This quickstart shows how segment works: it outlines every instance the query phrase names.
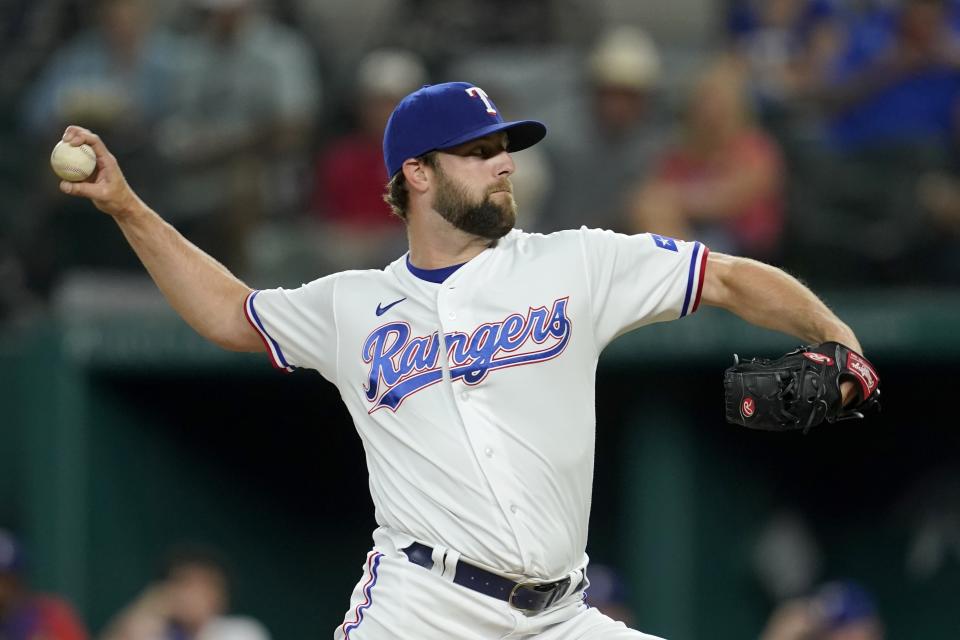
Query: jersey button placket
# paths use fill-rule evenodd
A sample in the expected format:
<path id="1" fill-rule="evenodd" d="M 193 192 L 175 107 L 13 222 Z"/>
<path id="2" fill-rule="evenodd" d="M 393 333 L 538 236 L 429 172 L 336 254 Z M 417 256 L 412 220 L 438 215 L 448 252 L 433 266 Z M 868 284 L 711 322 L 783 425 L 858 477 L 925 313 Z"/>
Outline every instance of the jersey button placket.
<path id="1" fill-rule="evenodd" d="M 483 404 L 482 385 L 476 388 L 467 387 L 462 380 L 454 381 L 454 400 L 465 428 L 470 434 L 470 440 L 477 444 L 473 451 L 490 484 L 494 499 L 500 506 L 506 516 L 514 521 L 508 525 L 518 537 L 522 538 L 526 535 L 523 526 L 517 527 L 522 516 L 516 497 L 517 493 L 510 480 L 511 474 L 508 469 L 500 468 L 501 454 L 508 449 L 495 434 L 491 442 L 490 425 L 486 425 L 477 414 L 480 407 L 471 405 L 478 403 Z M 454 294 L 453 287 L 440 289 L 437 300 L 437 310 L 443 332 L 448 335 L 459 329 L 454 323 L 457 319 L 457 313 L 451 308 Z M 525 566 L 529 564 L 529 560 L 522 544 L 518 551 Z M 456 365 L 448 360 L 451 368 Z"/>

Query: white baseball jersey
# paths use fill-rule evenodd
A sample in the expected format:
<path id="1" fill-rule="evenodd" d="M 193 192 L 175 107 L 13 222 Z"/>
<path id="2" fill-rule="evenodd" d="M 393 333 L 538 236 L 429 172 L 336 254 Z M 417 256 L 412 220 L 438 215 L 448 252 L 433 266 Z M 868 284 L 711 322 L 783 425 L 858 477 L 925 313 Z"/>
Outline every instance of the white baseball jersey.
<path id="1" fill-rule="evenodd" d="M 444 545 L 472 563 L 511 576 L 555 580 L 584 565 L 594 461 L 596 367 L 601 350 L 617 336 L 645 324 L 679 318 L 697 310 L 708 250 L 705 246 L 649 234 L 631 236 L 584 228 L 545 236 L 515 230 L 436 284 L 417 276 L 405 255 L 382 270 L 340 272 L 291 290 L 277 289 L 252 292 L 245 303 L 248 318 L 264 339 L 276 367 L 312 367 L 337 386 L 363 441 L 377 523 L 432 546 Z"/>

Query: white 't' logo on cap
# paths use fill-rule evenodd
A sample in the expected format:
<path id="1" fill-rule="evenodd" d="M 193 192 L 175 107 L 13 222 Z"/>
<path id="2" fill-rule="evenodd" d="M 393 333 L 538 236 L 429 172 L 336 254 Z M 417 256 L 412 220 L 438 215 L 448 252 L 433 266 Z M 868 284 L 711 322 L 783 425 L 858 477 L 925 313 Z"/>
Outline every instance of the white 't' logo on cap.
<path id="1" fill-rule="evenodd" d="M 488 96 L 480 87 L 471 87 L 465 90 L 468 95 L 472 97 L 479 97 L 483 102 L 486 108 L 487 113 L 493 115 L 498 114 L 493 105 L 489 100 Z"/>

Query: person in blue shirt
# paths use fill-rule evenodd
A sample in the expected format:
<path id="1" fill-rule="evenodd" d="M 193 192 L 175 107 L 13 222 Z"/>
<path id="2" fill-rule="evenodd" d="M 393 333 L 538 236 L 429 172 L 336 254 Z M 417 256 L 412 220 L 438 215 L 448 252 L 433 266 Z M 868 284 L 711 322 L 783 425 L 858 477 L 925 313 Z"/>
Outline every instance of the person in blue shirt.
<path id="1" fill-rule="evenodd" d="M 850 22 L 846 49 L 838 58 L 826 82 L 823 103 L 828 112 L 827 138 L 832 147 L 840 151 L 855 151 L 894 146 L 942 146 L 948 143 L 954 124 L 955 112 L 960 91 L 960 38 L 953 15 L 960 15 L 954 5 L 943 0 L 906 0 L 901 7 L 871 10 L 848 18 Z"/>

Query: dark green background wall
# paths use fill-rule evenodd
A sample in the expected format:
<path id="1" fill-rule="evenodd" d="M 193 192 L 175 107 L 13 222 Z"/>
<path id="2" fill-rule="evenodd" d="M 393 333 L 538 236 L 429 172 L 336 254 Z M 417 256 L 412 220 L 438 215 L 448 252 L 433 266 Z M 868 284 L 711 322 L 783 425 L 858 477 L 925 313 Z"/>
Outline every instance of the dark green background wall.
<path id="1" fill-rule="evenodd" d="M 31 543 L 33 579 L 40 586 L 69 594 L 96 630 L 153 577 L 160 554 L 173 542 L 196 541 L 218 545 L 232 560 L 237 578 L 235 610 L 261 618 L 279 640 L 327 636 L 340 619 L 369 544 L 373 520 L 361 447 L 334 388 L 314 373 L 277 374 L 262 357 L 224 353 L 202 342 L 174 317 L 75 318 L 7 336 L 0 357 L 4 411 L 0 434 L 0 522 L 19 528 Z M 642 330 L 615 343 L 604 357 L 598 378 L 597 471 L 589 553 L 595 560 L 620 567 L 629 578 L 640 628 L 677 640 L 751 638 L 759 631 L 770 606 L 749 566 L 758 529 L 775 510 L 789 506 L 805 513 L 826 551 L 823 577 L 852 576 L 874 589 L 893 638 L 956 639 L 960 630 L 954 595 L 960 592 L 960 570 L 956 561 L 924 584 L 907 579 L 904 559 L 911 533 L 902 505 L 912 487 L 936 472 L 960 474 L 960 436 L 944 399 L 952 396 L 960 359 L 956 319 L 960 301 L 906 294 L 882 299 L 845 299 L 839 311 L 856 327 L 883 377 L 885 411 L 866 422 L 837 425 L 806 435 L 750 432 L 723 423 L 720 374 L 734 352 L 772 356 L 794 345 L 790 339 L 755 330 L 719 312 Z"/>

